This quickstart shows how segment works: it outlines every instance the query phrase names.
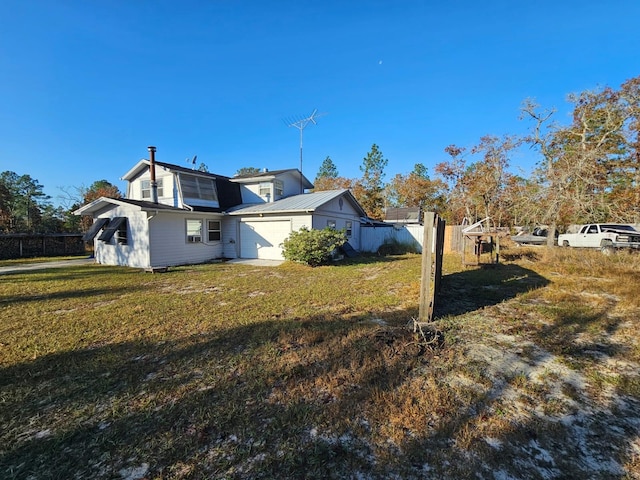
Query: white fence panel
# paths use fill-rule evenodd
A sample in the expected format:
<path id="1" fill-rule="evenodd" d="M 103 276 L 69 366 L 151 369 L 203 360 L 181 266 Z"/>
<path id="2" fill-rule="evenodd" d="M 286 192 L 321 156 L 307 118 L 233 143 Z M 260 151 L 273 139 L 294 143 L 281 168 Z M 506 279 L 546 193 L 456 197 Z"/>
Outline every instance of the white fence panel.
<path id="1" fill-rule="evenodd" d="M 360 250 L 363 252 L 377 252 L 381 245 L 385 243 L 395 242 L 405 244 L 415 245 L 418 252 L 422 251 L 424 228 L 422 225 L 400 225 L 396 224 L 388 226 L 372 226 L 362 225 L 360 230 L 361 234 L 360 243 Z"/>

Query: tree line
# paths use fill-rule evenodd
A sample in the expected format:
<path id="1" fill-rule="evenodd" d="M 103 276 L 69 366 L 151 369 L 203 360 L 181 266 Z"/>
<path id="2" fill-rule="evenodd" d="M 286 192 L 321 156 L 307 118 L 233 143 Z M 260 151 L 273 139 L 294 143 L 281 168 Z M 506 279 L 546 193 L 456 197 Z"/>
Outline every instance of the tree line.
<path id="1" fill-rule="evenodd" d="M 340 176 L 336 165 L 328 155 L 322 163 L 314 181 L 314 191 L 349 188 L 370 218 L 382 220 L 388 207 L 419 207 L 426 211 L 434 211 L 451 223 L 473 222 L 488 217 L 498 226 L 527 225 L 547 225 L 552 229 L 574 223 L 614 221 L 640 223 L 640 76 L 626 81 L 617 88 L 608 87 L 571 94 L 567 97 L 572 115 L 567 123 L 559 123 L 554 108 L 544 108 L 528 98 L 522 103 L 520 119 L 528 123 L 528 133 L 524 135 L 483 136 L 472 146 L 449 145 L 444 149 L 449 159 L 435 165 L 432 176 L 424 164 L 415 164 L 412 172 L 394 175 L 387 183 L 385 179 L 388 162 L 377 144 L 373 145 L 360 164 L 361 178 L 348 178 Z M 55 208 L 40 183 L 29 176 L 7 171 L 0 173 L 0 232 L 9 233 L 20 232 L 43 233 L 81 231 L 88 220 L 72 215 L 73 210 L 101 196 L 122 197 L 121 191 L 106 180 L 96 181 L 89 188 L 77 187 L 73 193 L 65 192 L 65 206 Z M 512 158 L 525 147 L 536 157 L 535 168 L 527 177 L 512 173 L 510 169 Z M 243 174 L 260 172 L 256 167 L 244 167 L 237 172 Z"/>
<path id="2" fill-rule="evenodd" d="M 75 216 L 72 212 L 81 206 L 103 196 L 121 199 L 122 195 L 117 187 L 105 180 L 96 181 L 88 187 L 80 187 L 63 190 L 62 200 L 63 206 L 54 206 L 50 196 L 46 195 L 43 190 L 44 186 L 27 174 L 20 175 L 12 171 L 5 171 L 0 173 L 0 232 L 5 234 L 16 233 L 46 234 L 57 233 L 77 233 L 81 231 L 86 231 L 92 219 Z"/>
<path id="3" fill-rule="evenodd" d="M 529 98 L 522 102 L 520 119 L 528 122 L 528 133 L 524 135 L 482 136 L 476 145 L 465 147 L 452 144 L 444 148 L 449 159 L 435 165 L 433 178 L 429 175 L 426 167 L 419 162 L 409 174 L 397 174 L 387 184 L 382 180 L 388 163 L 375 143 L 360 166 L 363 176 L 356 179 L 342 178 L 330 157 L 324 160 L 315 179 L 315 190 L 349 188 L 371 218 L 383 220 L 386 207 L 417 207 L 437 213 L 453 224 L 459 224 L 465 219 L 472 222 L 488 217 L 498 226 L 528 225 L 547 225 L 555 231 L 556 227 L 579 223 L 610 221 L 640 223 L 640 76 L 624 82 L 618 89 L 607 87 L 568 95 L 567 99 L 571 106 L 571 120 L 564 125 L 556 120 L 556 109 L 545 109 Z M 513 155 L 527 147 L 536 157 L 535 170 L 527 177 L 516 175 L 509 170 Z"/>

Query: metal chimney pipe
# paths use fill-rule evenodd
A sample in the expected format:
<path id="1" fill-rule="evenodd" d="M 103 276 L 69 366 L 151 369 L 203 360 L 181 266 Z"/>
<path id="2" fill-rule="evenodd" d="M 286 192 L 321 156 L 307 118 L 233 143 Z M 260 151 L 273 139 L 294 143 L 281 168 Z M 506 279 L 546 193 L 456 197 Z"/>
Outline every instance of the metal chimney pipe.
<path id="1" fill-rule="evenodd" d="M 155 163 L 155 158 L 156 146 L 149 146 L 148 149 L 150 156 L 150 179 L 151 201 L 154 203 L 158 204 L 158 191 L 156 178 Z"/>

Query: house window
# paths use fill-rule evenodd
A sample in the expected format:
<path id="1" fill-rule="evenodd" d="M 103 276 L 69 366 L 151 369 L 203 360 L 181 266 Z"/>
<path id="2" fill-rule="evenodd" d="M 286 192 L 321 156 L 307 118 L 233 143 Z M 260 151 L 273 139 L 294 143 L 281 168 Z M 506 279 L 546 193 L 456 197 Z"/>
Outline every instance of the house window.
<path id="1" fill-rule="evenodd" d="M 198 243 L 202 241 L 202 220 L 186 219 L 186 239 L 187 243 Z"/>
<path id="2" fill-rule="evenodd" d="M 221 221 L 208 220 L 208 241 L 212 242 L 221 241 Z"/>
<path id="3" fill-rule="evenodd" d="M 151 199 L 151 184 L 150 180 L 141 180 L 141 199 Z M 163 197 L 163 186 L 162 177 L 156 180 L 158 197 Z"/>
<path id="4" fill-rule="evenodd" d="M 271 185 L 272 184 L 263 182 L 264 183 L 260 183 L 259 190 L 259 195 L 262 196 L 266 196 L 271 194 Z"/>
<path id="5" fill-rule="evenodd" d="M 352 235 L 352 221 L 346 221 L 345 224 L 345 233 L 347 237 L 351 237 Z"/>
<path id="6" fill-rule="evenodd" d="M 127 221 L 126 217 L 115 217 L 110 220 L 107 228 L 104 228 L 101 235 L 98 238 L 98 240 L 106 243 L 110 243 L 112 239 L 117 232 L 124 230 L 124 235 L 126 240 L 126 225 Z M 116 236 L 116 242 L 121 243 L 118 239 L 120 237 Z"/>
<path id="7" fill-rule="evenodd" d="M 334 229 L 336 228 L 336 221 L 334 220 L 328 220 L 327 223 L 327 227 Z"/>
<path id="8" fill-rule="evenodd" d="M 214 179 L 195 176 L 187 174 L 180 174 L 180 184 L 182 192 L 184 198 L 205 200 L 210 201 L 217 201 L 218 199 Z"/>
<path id="9" fill-rule="evenodd" d="M 274 183 L 274 187 L 275 195 L 281 197 L 284 195 L 284 186 L 282 181 L 280 180 L 275 180 Z"/>
<path id="10" fill-rule="evenodd" d="M 128 243 L 127 221 L 123 221 L 118 227 L 118 228 L 115 233 L 115 237 L 116 243 L 120 244 L 121 245 L 127 245 Z"/>

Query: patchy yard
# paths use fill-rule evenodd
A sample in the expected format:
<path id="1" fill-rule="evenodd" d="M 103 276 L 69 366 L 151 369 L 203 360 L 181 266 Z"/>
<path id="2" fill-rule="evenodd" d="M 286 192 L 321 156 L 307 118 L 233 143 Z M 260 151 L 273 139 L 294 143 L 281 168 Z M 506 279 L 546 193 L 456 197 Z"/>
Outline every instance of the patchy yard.
<path id="1" fill-rule="evenodd" d="M 640 347 L 637 333 L 640 326 L 640 261 L 637 255 L 602 256 L 594 252 L 546 252 L 542 249 L 526 254 L 506 252 L 507 263 L 492 269 L 461 269 L 458 257 L 447 257 L 437 324 L 445 343 L 426 346 L 406 327 L 417 314 L 420 256 L 365 258 L 351 264 L 311 269 L 290 263 L 274 268 L 221 264 L 176 268 L 163 275 L 95 265 L 0 276 L 0 477 L 11 479 L 85 478 L 89 479 L 272 478 L 483 478 L 493 479 L 640 478 Z"/>

